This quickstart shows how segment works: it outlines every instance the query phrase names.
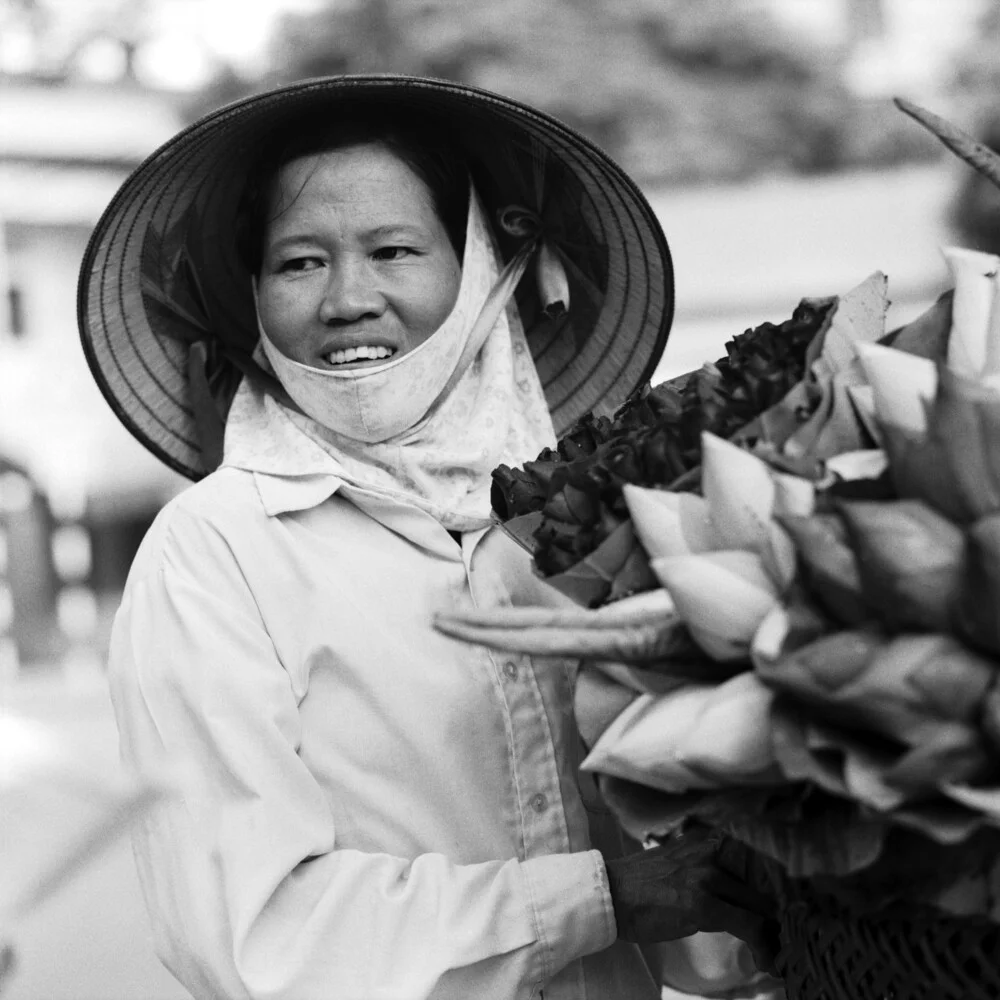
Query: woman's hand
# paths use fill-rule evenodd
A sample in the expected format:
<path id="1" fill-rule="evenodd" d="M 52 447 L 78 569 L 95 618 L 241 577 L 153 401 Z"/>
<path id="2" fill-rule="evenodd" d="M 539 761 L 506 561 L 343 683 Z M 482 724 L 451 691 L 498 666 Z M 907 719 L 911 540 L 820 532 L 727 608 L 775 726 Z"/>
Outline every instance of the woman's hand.
<path id="1" fill-rule="evenodd" d="M 605 862 L 620 938 L 639 943 L 663 942 L 686 937 L 699 931 L 726 932 L 747 942 L 759 970 L 772 972 L 778 947 L 778 926 L 770 899 L 749 885 L 727 862 L 724 835 L 703 826 L 689 826 L 660 846 Z"/>

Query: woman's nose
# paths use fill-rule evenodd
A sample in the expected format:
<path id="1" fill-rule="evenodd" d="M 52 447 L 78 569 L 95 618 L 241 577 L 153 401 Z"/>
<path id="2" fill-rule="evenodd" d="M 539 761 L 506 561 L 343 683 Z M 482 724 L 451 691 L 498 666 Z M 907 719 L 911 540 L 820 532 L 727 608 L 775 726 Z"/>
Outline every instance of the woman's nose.
<path id="1" fill-rule="evenodd" d="M 320 307 L 320 317 L 323 323 L 346 323 L 381 316 L 386 308 L 386 300 L 379 287 L 376 274 L 362 262 L 346 262 L 331 269 Z"/>

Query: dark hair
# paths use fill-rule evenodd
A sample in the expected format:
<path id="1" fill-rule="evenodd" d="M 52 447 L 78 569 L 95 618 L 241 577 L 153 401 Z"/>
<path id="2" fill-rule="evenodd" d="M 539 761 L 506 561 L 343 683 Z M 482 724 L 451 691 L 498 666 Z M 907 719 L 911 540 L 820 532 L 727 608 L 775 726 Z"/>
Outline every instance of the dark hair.
<path id="1" fill-rule="evenodd" d="M 236 250 L 241 261 L 253 275 L 259 274 L 262 264 L 264 240 L 275 181 L 282 167 L 298 158 L 357 145 L 375 143 L 382 145 L 410 167 L 429 189 L 433 204 L 459 259 L 463 257 L 469 194 L 469 173 L 467 164 L 438 129 L 429 124 L 418 126 L 383 112 L 373 112 L 362 117 L 338 118 L 335 124 L 317 120 L 316 115 L 284 124 L 250 168 L 239 205 L 236 226 Z"/>

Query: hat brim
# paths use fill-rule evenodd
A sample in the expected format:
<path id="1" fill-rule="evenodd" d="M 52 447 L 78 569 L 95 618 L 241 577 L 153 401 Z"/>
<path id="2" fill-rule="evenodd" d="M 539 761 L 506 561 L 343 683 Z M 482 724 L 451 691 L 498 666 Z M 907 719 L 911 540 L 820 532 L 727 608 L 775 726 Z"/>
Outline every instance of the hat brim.
<path id="1" fill-rule="evenodd" d="M 587 139 L 550 116 L 502 96 L 450 82 L 396 76 L 346 76 L 303 81 L 233 103 L 195 122 L 147 158 L 126 180 L 96 226 L 83 259 L 78 290 L 78 318 L 85 355 L 100 389 L 124 425 L 168 466 L 195 480 L 211 470 L 203 455 L 189 376 L 192 343 L 219 337 L 250 349 L 256 337 L 250 278 L 236 253 L 235 225 L 244 177 L 261 146 L 292 116 L 312 112 L 356 114 L 359 107 L 381 105 L 434 119 L 468 158 L 478 189 L 491 213 L 520 202 L 539 212 L 571 279 L 571 308 L 567 317 L 550 321 L 531 300 L 531 291 L 518 291 L 528 339 L 556 428 L 560 433 L 588 411 L 611 412 L 651 375 L 663 352 L 673 316 L 673 269 L 666 238 L 645 197 L 621 168 Z M 166 307 L 157 288 L 176 289 L 173 306 Z"/>

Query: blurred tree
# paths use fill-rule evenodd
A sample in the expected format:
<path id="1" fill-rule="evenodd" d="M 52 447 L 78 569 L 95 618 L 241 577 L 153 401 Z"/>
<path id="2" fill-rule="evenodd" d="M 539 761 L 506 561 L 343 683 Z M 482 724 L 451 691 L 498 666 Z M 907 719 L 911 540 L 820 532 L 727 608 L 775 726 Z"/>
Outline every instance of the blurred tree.
<path id="1" fill-rule="evenodd" d="M 844 53 L 834 46 L 813 45 L 782 30 L 760 0 L 548 0 L 331 0 L 317 12 L 286 15 L 272 49 L 273 72 L 260 86 L 330 73 L 387 71 L 432 76 L 485 87 L 545 109 L 593 139 L 643 182 L 671 182 L 743 177 L 766 170 L 820 171 L 864 161 L 887 162 L 900 155 L 890 107 L 875 116 L 838 81 Z M 206 94 L 198 112 L 233 96 L 230 86 Z M 914 141 L 904 155 L 926 148 Z"/>

